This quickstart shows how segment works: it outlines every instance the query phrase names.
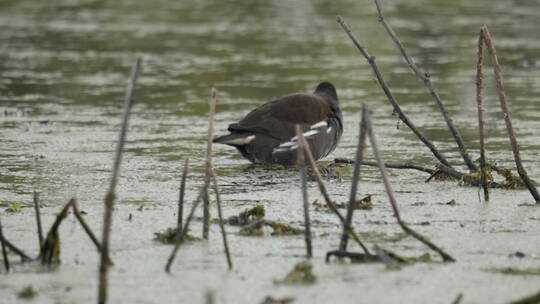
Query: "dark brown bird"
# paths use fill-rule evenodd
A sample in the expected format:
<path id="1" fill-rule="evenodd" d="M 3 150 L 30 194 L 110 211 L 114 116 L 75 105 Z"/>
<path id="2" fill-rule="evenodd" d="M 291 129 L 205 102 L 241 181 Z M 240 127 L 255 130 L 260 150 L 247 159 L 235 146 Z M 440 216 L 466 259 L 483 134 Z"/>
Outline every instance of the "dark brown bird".
<path id="1" fill-rule="evenodd" d="M 276 163 L 286 165 L 296 164 L 297 147 L 295 125 L 299 124 L 307 139 L 314 157 L 318 159 L 326 156 L 335 149 L 343 131 L 342 115 L 339 106 L 339 102 L 335 87 L 330 82 L 321 82 L 313 94 L 290 94 L 264 104 L 253 110 L 237 123 L 229 125 L 228 130 L 231 134 L 215 138 L 212 142 L 226 144 L 237 148 L 244 157 L 254 163 Z"/>

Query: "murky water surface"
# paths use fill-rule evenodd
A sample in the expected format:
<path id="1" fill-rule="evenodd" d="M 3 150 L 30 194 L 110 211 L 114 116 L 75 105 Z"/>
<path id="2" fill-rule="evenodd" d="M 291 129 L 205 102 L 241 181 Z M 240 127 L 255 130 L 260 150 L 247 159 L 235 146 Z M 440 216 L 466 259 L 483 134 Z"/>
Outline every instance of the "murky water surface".
<path id="1" fill-rule="evenodd" d="M 354 155 L 361 104 L 366 102 L 374 111 L 375 130 L 387 162 L 435 165 L 431 154 L 402 123 L 399 128 L 386 99 L 375 81 L 370 68 L 334 20 L 340 13 L 376 60 L 398 101 L 413 120 L 455 165 L 464 170 L 452 139 L 428 92 L 412 74 L 378 21 L 371 1 L 133 1 L 26 1 L 4 0 L 0 2 L 0 198 L 5 236 L 28 252 L 37 253 L 34 218 L 30 193 L 41 192 L 44 227 L 49 227 L 60 207 L 72 197 L 77 197 L 91 226 L 100 234 L 103 206 L 119 125 L 123 92 L 131 65 L 138 54 L 144 60 L 124 156 L 113 225 L 110 303 L 202 303 L 206 290 L 214 291 L 216 303 L 259 303 L 267 296 L 295 298 L 295 303 L 356 303 L 360 300 L 373 303 L 449 303 L 462 291 L 465 303 L 503 303 L 538 291 L 539 276 L 507 275 L 487 270 L 506 268 L 535 269 L 540 267 L 540 211 L 527 191 L 493 191 L 490 204 L 479 202 L 479 189 L 460 187 L 454 182 L 423 183 L 427 176 L 417 171 L 395 170 L 389 172 L 404 219 L 458 259 L 457 264 L 421 263 L 391 272 L 382 265 L 324 264 L 325 253 L 338 247 L 340 232 L 338 220 L 328 212 L 312 211 L 315 255 L 312 263 L 319 282 L 309 287 L 275 286 L 272 280 L 282 278 L 304 255 L 303 237 L 242 237 L 236 228 L 227 226 L 235 270 L 227 271 L 217 226 L 212 226 L 210 241 L 188 245 L 181 249 L 170 276 L 162 270 L 171 247 L 152 241 L 153 233 L 175 223 L 180 167 L 187 156 L 192 164 L 186 196 L 191 203 L 202 180 L 208 102 L 212 86 L 219 90 L 216 133 L 223 134 L 228 124 L 241 118 L 252 108 L 268 100 L 292 92 L 311 92 L 320 81 L 329 80 L 337 86 L 344 115 L 346 131 L 337 149 L 327 160 Z M 540 1 L 445 1 L 385 1 L 386 16 L 418 64 L 431 73 L 435 85 L 461 131 L 474 159 L 478 158 L 478 147 L 474 80 L 478 29 L 487 23 L 496 44 L 524 162 L 532 178 L 540 180 L 539 152 L 540 40 Z M 38 293 L 35 303 L 93 303 L 97 294 L 97 253 L 72 216 L 61 227 L 63 265 L 52 273 L 26 265 L 16 265 L 13 273 L 0 275 L 1 303 L 17 303 L 17 291 L 31 284 Z M 260 203 L 266 207 L 267 218 L 303 226 L 298 174 L 294 169 L 249 168 L 249 164 L 229 147 L 215 146 L 215 164 L 223 191 L 224 213 L 228 216 Z M 375 243 L 406 256 L 416 256 L 429 250 L 411 238 L 401 239 L 377 171 L 365 167 L 358 195 L 373 194 L 374 209 L 357 212 L 354 225 L 371 247 Z M 486 69 L 488 159 L 512 167 L 512 157 L 489 65 Z M 347 170 L 342 180 L 330 180 L 326 187 L 337 202 L 347 201 L 351 171 Z M 310 200 L 322 199 L 314 183 L 309 184 Z M 5 207 L 15 202 L 23 206 L 20 212 L 8 214 Z M 200 222 L 193 223 L 193 234 L 200 234 Z M 509 257 L 518 250 L 526 254 L 524 258 Z M 445 204 L 455 198 L 457 205 Z"/>

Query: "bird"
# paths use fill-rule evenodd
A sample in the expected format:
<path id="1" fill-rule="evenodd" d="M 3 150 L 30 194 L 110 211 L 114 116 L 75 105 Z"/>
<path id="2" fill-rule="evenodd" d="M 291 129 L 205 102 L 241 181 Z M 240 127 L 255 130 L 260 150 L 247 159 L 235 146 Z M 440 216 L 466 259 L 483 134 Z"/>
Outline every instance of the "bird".
<path id="1" fill-rule="evenodd" d="M 287 95 L 268 102 L 254 109 L 238 122 L 230 124 L 228 128 L 229 134 L 215 138 L 212 142 L 229 145 L 236 148 L 245 159 L 257 164 L 273 164 L 292 165 L 296 163 L 297 152 L 295 151 L 298 147 L 295 126 L 299 125 L 308 143 L 313 155 L 316 160 L 323 158 L 332 152 L 336 147 L 341 137 L 343 130 L 343 120 L 336 89 L 330 82 L 325 81 L 320 83 L 316 88 L 313 94 L 296 93 Z"/>

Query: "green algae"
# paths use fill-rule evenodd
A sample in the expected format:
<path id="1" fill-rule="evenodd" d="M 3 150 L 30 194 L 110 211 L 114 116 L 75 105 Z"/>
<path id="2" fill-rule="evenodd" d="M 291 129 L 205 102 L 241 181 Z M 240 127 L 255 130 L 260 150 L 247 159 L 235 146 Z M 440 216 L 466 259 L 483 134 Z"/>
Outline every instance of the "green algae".
<path id="1" fill-rule="evenodd" d="M 35 290 L 32 285 L 28 285 L 28 286 L 24 288 L 17 293 L 17 297 L 20 299 L 29 300 L 34 299 L 37 295 L 38 294 Z"/>
<path id="2" fill-rule="evenodd" d="M 237 216 L 233 216 L 229 217 L 226 221 L 227 224 L 235 226 L 242 226 L 250 224 L 264 218 L 265 214 L 265 209 L 263 205 L 258 205 L 252 208 L 248 208 L 243 211 Z"/>

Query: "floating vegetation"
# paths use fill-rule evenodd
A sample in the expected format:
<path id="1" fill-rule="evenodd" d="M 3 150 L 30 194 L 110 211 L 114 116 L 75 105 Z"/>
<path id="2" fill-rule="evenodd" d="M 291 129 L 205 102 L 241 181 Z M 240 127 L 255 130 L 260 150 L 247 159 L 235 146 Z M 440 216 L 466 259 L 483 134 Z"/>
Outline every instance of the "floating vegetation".
<path id="1" fill-rule="evenodd" d="M 486 269 L 486 271 L 490 272 L 503 274 L 506 275 L 521 275 L 532 276 L 536 276 L 540 275 L 540 268 L 536 268 L 522 269 L 510 267 L 506 267 L 504 268 L 494 268 Z"/>
<path id="2" fill-rule="evenodd" d="M 245 236 L 264 236 L 269 235 L 273 236 L 292 235 L 296 235 L 303 234 L 303 230 L 298 228 L 293 227 L 287 224 L 281 223 L 280 222 L 263 219 L 257 221 L 245 226 L 240 230 L 239 234 Z"/>
<path id="3" fill-rule="evenodd" d="M 20 299 L 29 300 L 33 299 L 37 296 L 37 292 L 34 289 L 32 285 L 29 285 L 21 290 L 17 293 L 17 297 Z"/>
<path id="4" fill-rule="evenodd" d="M 160 242 L 164 244 L 176 244 L 177 227 L 171 227 L 162 231 L 156 232 L 154 234 L 154 240 Z M 191 235 L 187 233 L 182 237 L 181 243 L 182 242 L 186 242 L 201 241 L 202 239 Z"/>
<path id="5" fill-rule="evenodd" d="M 258 205 L 252 208 L 247 208 L 238 215 L 229 217 L 226 221 L 229 225 L 242 226 L 250 224 L 264 218 L 265 214 L 265 209 L 263 205 Z"/>
<path id="6" fill-rule="evenodd" d="M 18 213 L 22 211 L 23 206 L 22 206 L 16 202 L 12 202 L 6 205 L 8 205 L 5 211 L 9 213 Z"/>
<path id="7" fill-rule="evenodd" d="M 356 201 L 353 209 L 358 210 L 372 210 L 373 208 L 372 196 L 373 195 L 369 194 L 367 196 L 361 199 Z M 314 207 L 316 211 L 324 211 L 331 212 L 331 211 L 325 203 L 321 203 L 319 200 L 315 200 L 312 204 Z M 348 204 L 347 202 L 343 202 L 341 203 L 335 203 L 335 206 L 340 209 L 346 209 Z"/>
<path id="8" fill-rule="evenodd" d="M 292 270 L 288 273 L 284 279 L 280 280 L 274 280 L 274 284 L 282 285 L 305 285 L 314 284 L 316 281 L 316 277 L 313 273 L 313 267 L 310 261 L 303 261 L 296 264 Z"/>

